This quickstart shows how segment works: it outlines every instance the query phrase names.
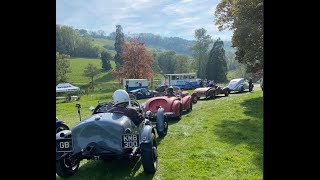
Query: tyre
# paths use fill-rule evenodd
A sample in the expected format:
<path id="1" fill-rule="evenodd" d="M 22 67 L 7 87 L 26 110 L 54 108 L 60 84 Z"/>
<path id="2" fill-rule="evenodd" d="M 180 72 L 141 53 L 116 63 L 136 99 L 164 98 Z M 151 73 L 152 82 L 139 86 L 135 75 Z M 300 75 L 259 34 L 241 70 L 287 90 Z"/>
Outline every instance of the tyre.
<path id="1" fill-rule="evenodd" d="M 69 130 L 69 127 L 68 126 L 64 124 L 60 124 L 56 129 L 56 133 L 57 133 L 63 130 Z"/>
<path id="2" fill-rule="evenodd" d="M 193 96 L 192 98 L 193 102 L 191 103 L 196 104 L 198 100 L 198 97 L 197 96 Z"/>
<path id="3" fill-rule="evenodd" d="M 226 89 L 224 95 L 227 96 L 229 95 L 230 91 L 228 88 L 227 91 Z"/>
<path id="4" fill-rule="evenodd" d="M 180 103 L 179 114 L 177 117 L 178 120 L 180 120 L 182 116 L 183 111 L 182 107 L 182 103 L 181 105 Z"/>
<path id="5" fill-rule="evenodd" d="M 141 159 L 144 170 L 144 172 L 148 174 L 152 174 L 156 172 L 158 159 L 157 156 L 157 148 L 155 139 L 155 135 L 153 132 L 151 135 L 151 139 L 149 143 L 142 143 L 141 146 Z"/>
<path id="6" fill-rule="evenodd" d="M 65 178 L 69 177 L 75 174 L 79 167 L 80 162 L 76 162 L 72 160 L 69 159 L 70 155 L 67 155 L 62 159 L 58 161 L 56 161 L 56 172 L 60 177 Z"/>
<path id="7" fill-rule="evenodd" d="M 189 107 L 187 110 L 189 112 L 191 112 L 193 107 L 192 106 L 192 102 L 190 100 Z"/>
<path id="8" fill-rule="evenodd" d="M 241 86 L 240 91 L 240 93 L 244 92 L 244 88 L 245 87 Z"/>
<path id="9" fill-rule="evenodd" d="M 165 115 L 164 118 L 164 123 L 163 121 L 164 130 L 163 131 L 159 131 L 158 129 L 158 125 L 156 128 L 157 132 L 159 137 L 162 138 L 166 136 L 167 135 L 168 127 L 168 119 Z"/>

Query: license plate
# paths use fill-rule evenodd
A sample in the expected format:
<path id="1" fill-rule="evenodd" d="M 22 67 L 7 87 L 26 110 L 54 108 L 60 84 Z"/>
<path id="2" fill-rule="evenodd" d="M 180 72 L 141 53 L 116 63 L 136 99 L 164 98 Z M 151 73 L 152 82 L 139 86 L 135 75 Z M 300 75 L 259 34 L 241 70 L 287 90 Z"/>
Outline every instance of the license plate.
<path id="1" fill-rule="evenodd" d="M 122 137 L 122 147 L 125 148 L 130 148 L 139 147 L 140 143 L 139 145 L 140 141 L 139 136 L 138 134 L 123 134 Z"/>
<path id="2" fill-rule="evenodd" d="M 73 149 L 72 142 L 72 138 L 68 138 L 64 139 L 57 139 L 56 142 L 56 152 L 71 152 Z"/>

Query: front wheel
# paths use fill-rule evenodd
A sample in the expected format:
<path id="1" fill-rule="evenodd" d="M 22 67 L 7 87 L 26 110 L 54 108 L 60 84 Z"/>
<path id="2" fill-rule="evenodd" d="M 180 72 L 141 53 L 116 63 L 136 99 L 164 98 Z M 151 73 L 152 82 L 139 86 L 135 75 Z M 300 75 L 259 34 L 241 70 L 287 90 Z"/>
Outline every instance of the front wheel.
<path id="1" fill-rule="evenodd" d="M 56 172 L 60 177 L 65 178 L 69 177 L 75 174 L 79 167 L 80 162 L 77 161 L 73 159 L 70 159 L 70 155 L 68 155 L 63 158 L 63 159 L 56 161 Z"/>
<path id="2" fill-rule="evenodd" d="M 229 89 L 225 90 L 225 91 L 224 95 L 227 96 L 230 94 L 230 90 Z"/>
<path id="3" fill-rule="evenodd" d="M 165 137 L 167 135 L 168 127 L 168 118 L 165 116 L 164 115 L 164 119 L 163 126 L 164 128 L 161 132 L 158 128 L 158 126 L 156 126 L 156 129 L 159 136 L 161 138 Z"/>
<path id="4" fill-rule="evenodd" d="M 142 163 L 145 173 L 150 174 L 152 174 L 156 172 L 157 166 L 157 160 L 158 162 L 157 153 L 157 148 L 155 139 L 155 135 L 153 132 L 151 135 L 151 139 L 149 143 L 142 143 L 141 146 L 141 159 Z"/>

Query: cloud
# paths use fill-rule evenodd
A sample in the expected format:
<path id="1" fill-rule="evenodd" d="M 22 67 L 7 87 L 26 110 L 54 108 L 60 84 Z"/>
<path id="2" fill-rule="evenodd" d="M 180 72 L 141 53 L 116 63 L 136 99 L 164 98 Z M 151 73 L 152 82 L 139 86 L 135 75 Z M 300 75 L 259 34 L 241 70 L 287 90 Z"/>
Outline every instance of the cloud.
<path id="1" fill-rule="evenodd" d="M 213 14 L 215 7 L 219 2 L 219 0 L 207 1 L 209 0 L 136 0 L 112 0 L 108 1 L 102 0 L 58 0 L 56 3 L 56 19 L 58 24 L 73 26 L 75 28 L 81 28 L 89 30 L 103 30 L 108 34 L 115 31 L 115 26 L 119 24 L 122 26 L 124 32 L 137 33 L 152 33 L 164 36 L 172 36 L 179 37 L 191 40 L 194 39 L 194 30 L 199 28 L 204 27 L 212 37 L 220 36 L 223 40 L 227 39 L 230 40 L 232 33 L 228 31 L 219 32 L 213 23 L 214 18 Z"/>

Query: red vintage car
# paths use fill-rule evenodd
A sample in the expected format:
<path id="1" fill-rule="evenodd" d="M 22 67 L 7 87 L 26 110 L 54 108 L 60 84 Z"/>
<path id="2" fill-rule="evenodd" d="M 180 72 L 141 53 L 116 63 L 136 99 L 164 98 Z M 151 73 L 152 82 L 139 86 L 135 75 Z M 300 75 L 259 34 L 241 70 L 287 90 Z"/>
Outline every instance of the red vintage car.
<path id="1" fill-rule="evenodd" d="M 226 87 L 224 87 L 215 85 L 212 87 L 206 87 L 198 88 L 193 91 L 193 95 L 197 97 L 198 100 L 199 99 L 202 97 L 204 97 L 206 99 L 210 98 L 214 98 L 216 95 L 223 94 L 226 96 L 230 95 L 229 94 L 229 89 Z M 196 98 L 194 98 L 194 102 L 195 100 Z"/>
<path id="2" fill-rule="evenodd" d="M 169 118 L 176 118 L 180 119 L 183 113 L 183 111 L 187 111 L 188 112 L 192 110 L 192 105 L 193 103 L 191 95 L 186 91 L 182 92 L 177 92 L 172 96 L 167 95 L 156 97 L 151 98 L 146 101 L 143 106 L 144 112 L 151 111 L 154 119 L 157 112 L 157 111 L 160 106 L 165 109 L 164 110 L 164 114 Z"/>

